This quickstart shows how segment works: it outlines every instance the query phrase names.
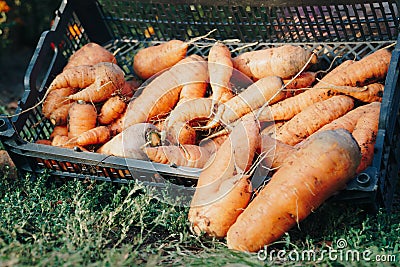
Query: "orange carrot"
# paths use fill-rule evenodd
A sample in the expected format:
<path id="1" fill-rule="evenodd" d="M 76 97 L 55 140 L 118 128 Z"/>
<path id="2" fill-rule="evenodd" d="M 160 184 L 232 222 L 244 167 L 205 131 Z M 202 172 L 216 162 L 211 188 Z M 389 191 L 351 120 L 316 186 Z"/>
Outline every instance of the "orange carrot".
<path id="1" fill-rule="evenodd" d="M 52 142 L 51 143 L 52 146 L 62 146 L 66 144 L 69 140 L 68 136 L 60 135 L 55 135 L 53 138 Z"/>
<path id="2" fill-rule="evenodd" d="M 244 52 L 233 59 L 233 67 L 242 72 L 254 80 L 255 80 L 269 76 L 278 76 L 284 79 L 294 76 L 302 70 L 309 60 L 310 62 L 307 66 L 317 63 L 318 60 L 315 54 L 299 46 L 287 45 L 270 48 L 248 52 Z"/>
<path id="3" fill-rule="evenodd" d="M 186 101 L 195 99 L 202 98 L 205 96 L 208 84 L 205 82 L 201 82 L 199 83 L 192 83 L 183 85 L 179 96 L 179 100 L 177 104 L 175 105 L 178 105 L 185 102 Z"/>
<path id="4" fill-rule="evenodd" d="M 213 119 L 205 128 L 209 128 L 214 127 L 220 123 L 226 125 L 231 123 L 247 113 L 254 111 L 262 106 L 267 102 L 271 104 L 276 102 L 284 98 L 285 93 L 281 91 L 283 84 L 281 78 L 274 76 L 269 76 L 259 80 L 247 88 L 238 95 L 232 98 L 218 107 L 216 114 Z"/>
<path id="5" fill-rule="evenodd" d="M 360 146 L 361 150 L 362 157 L 361 162 L 357 169 L 357 173 L 358 173 L 366 169 L 372 162 L 374 154 L 374 147 L 378 130 L 379 122 L 380 108 L 379 101 L 375 107 L 375 108 L 370 109 L 370 111 L 363 115 L 357 122 L 352 133 L 354 138 Z"/>
<path id="6" fill-rule="evenodd" d="M 279 141 L 270 136 L 265 134 L 261 134 L 260 153 L 265 154 L 263 162 L 265 168 L 269 168 L 272 170 L 280 167 L 287 161 L 290 156 L 297 148 Z"/>
<path id="7" fill-rule="evenodd" d="M 379 112 L 380 107 L 380 103 L 378 102 L 372 102 L 372 103 L 360 106 L 350 111 L 342 116 L 327 124 L 320 128 L 317 132 L 328 130 L 341 129 L 345 129 L 352 133 L 353 132 L 358 120 L 363 117 L 364 117 L 366 113 L 373 112 Z"/>
<path id="8" fill-rule="evenodd" d="M 119 94 L 122 97 L 129 99 L 133 96 L 140 86 L 141 84 L 138 80 L 134 79 L 129 80 L 125 81 Z"/>
<path id="9" fill-rule="evenodd" d="M 207 62 L 201 57 L 196 55 L 192 55 L 183 59 L 171 68 L 158 76 L 143 88 L 139 96 L 131 101 L 126 111 L 123 129 L 135 124 L 149 121 L 161 114 L 166 114 L 171 111 L 178 101 L 179 95 L 183 85 L 192 83 L 208 81 Z"/>
<path id="10" fill-rule="evenodd" d="M 91 42 L 91 43 L 86 44 L 80 48 L 70 56 L 67 64 L 64 68 L 64 70 L 70 68 L 77 66 L 84 65 L 94 65 L 101 62 L 107 62 L 116 63 L 116 59 L 113 54 L 103 47 L 96 43 Z"/>
<path id="11" fill-rule="evenodd" d="M 320 102 L 318 102 L 308 107 L 293 117 L 293 118 L 282 125 L 276 134 L 276 139 L 284 143 L 291 145 L 295 145 L 305 139 L 324 125 L 343 115 L 353 108 L 354 104 L 354 100 L 347 96 L 339 95 Z"/>
<path id="12" fill-rule="evenodd" d="M 333 90 L 337 93 L 345 94 L 365 103 L 377 102 L 381 102 L 382 100 L 383 93 L 384 89 L 384 85 L 379 83 L 374 83 L 361 87 L 346 87 L 348 86 L 337 87 Z"/>
<path id="13" fill-rule="evenodd" d="M 51 141 L 54 137 L 54 136 L 59 135 L 64 136 L 68 136 L 68 130 L 66 125 L 62 125 L 64 126 L 55 126 L 50 136 Z"/>
<path id="14" fill-rule="evenodd" d="M 50 122 L 54 125 L 65 125 L 67 124 L 69 108 L 70 109 L 74 103 L 72 102 L 70 103 L 64 104 L 60 106 L 54 110 L 53 111 L 50 116 Z"/>
<path id="15" fill-rule="evenodd" d="M 124 112 L 127 106 L 127 104 L 122 100 L 120 96 L 114 96 L 110 98 L 102 105 L 102 107 L 100 113 L 98 117 L 98 120 L 100 124 L 105 125 L 109 124 L 113 121 L 121 116 Z"/>
<path id="16" fill-rule="evenodd" d="M 190 122 L 203 119 L 208 118 L 212 106 L 212 100 L 207 98 L 197 98 L 199 99 L 190 100 L 183 103 L 175 107 L 167 118 L 165 124 L 165 131 L 167 139 L 174 144 L 194 144 L 194 142 L 187 142 L 190 141 L 196 141 L 191 138 L 195 137 L 194 129 L 190 127 Z"/>
<path id="17" fill-rule="evenodd" d="M 344 188 L 347 182 L 354 176 L 361 157 L 359 147 L 349 132 L 342 130 L 335 130 L 331 131 L 325 131 L 313 136 L 300 149 L 295 151 L 290 157 L 277 171 L 266 186 L 260 190 L 258 194 L 251 202 L 230 228 L 227 234 L 227 244 L 230 249 L 253 252 L 259 250 L 275 241 L 315 210 L 327 199 L 338 191 Z"/>
<path id="18" fill-rule="evenodd" d="M 68 118 L 68 136 L 71 140 L 71 138 L 75 138 L 79 136 L 83 133 L 87 131 L 96 127 L 97 119 L 97 114 L 96 110 L 92 104 L 79 101 L 72 104 L 71 108 L 69 109 Z"/>
<path id="19" fill-rule="evenodd" d="M 39 139 L 35 141 L 36 144 L 51 145 L 52 143 L 52 141 L 51 140 L 43 139 Z"/>
<path id="20" fill-rule="evenodd" d="M 312 87 L 312 86 L 316 80 L 317 72 L 305 71 L 300 74 L 300 75 L 296 77 L 293 80 L 290 78 L 282 80 L 285 85 L 284 93 L 285 92 L 286 93 L 284 98 L 286 98 L 294 96 L 304 91 L 304 89 Z"/>
<path id="21" fill-rule="evenodd" d="M 110 140 L 110 131 L 108 127 L 104 126 L 100 126 L 93 128 L 83 133 L 76 137 L 76 140 L 75 140 L 78 145 L 83 146 L 98 144 L 103 144 Z"/>
<path id="22" fill-rule="evenodd" d="M 206 148 L 211 154 L 214 154 L 221 146 L 226 140 L 228 137 L 229 139 L 229 134 L 227 133 L 211 138 L 206 138 L 200 141 L 199 146 Z"/>
<path id="23" fill-rule="evenodd" d="M 49 119 L 52 112 L 58 108 L 62 105 L 67 104 L 72 102 L 72 101 L 68 99 L 68 96 L 75 93 L 76 89 L 69 87 L 65 88 L 62 88 L 55 90 L 50 91 L 46 97 L 46 98 L 43 103 L 42 110 L 43 115 L 47 118 Z"/>
<path id="24" fill-rule="evenodd" d="M 206 149 L 202 147 L 195 145 L 188 145 L 176 146 L 172 145 L 170 146 L 146 147 L 143 150 L 151 161 L 159 163 L 168 164 L 174 164 L 178 166 L 183 166 L 195 168 L 204 168 L 207 162 L 211 156 L 210 152 Z"/>
<path id="25" fill-rule="evenodd" d="M 207 163 L 207 168 L 203 169 L 199 177 L 196 189 L 191 204 L 188 217 L 192 228 L 197 234 L 206 233 L 207 235 L 219 238 L 224 237 L 229 228 L 234 222 L 238 216 L 246 206 L 251 196 L 251 187 L 246 173 L 249 169 L 252 163 L 255 151 L 259 143 L 259 126 L 252 113 L 242 117 L 235 126 L 227 139 L 216 152 L 212 162 Z"/>
<path id="26" fill-rule="evenodd" d="M 138 51 L 134 58 L 133 68 L 135 73 L 142 79 L 147 79 L 156 74 L 171 67 L 177 63 L 185 57 L 187 52 L 188 44 L 182 41 L 178 40 L 170 40 L 168 42 L 144 48 Z"/>
<path id="27" fill-rule="evenodd" d="M 212 89 L 212 93 L 211 98 L 214 104 L 223 103 L 232 98 L 234 95 L 231 90 L 230 81 L 231 77 L 233 73 L 233 65 L 232 61 L 231 54 L 227 46 L 220 42 L 216 42 L 211 48 L 209 52 L 208 59 L 208 67 L 210 79 L 210 84 Z"/>
<path id="28" fill-rule="evenodd" d="M 125 82 L 124 77 L 124 73 L 121 68 L 114 64 L 107 62 L 102 62 L 93 66 L 94 70 L 93 77 L 94 75 L 94 81 L 84 89 L 74 94 L 69 96 L 69 99 L 76 100 L 81 100 L 89 102 L 101 102 L 106 100 L 114 93 L 122 88 Z M 72 69 L 67 70 L 74 70 L 74 68 L 70 68 Z"/>
<path id="29" fill-rule="evenodd" d="M 280 120 L 288 120 L 305 108 L 319 101 L 325 100 L 332 96 L 337 94 L 336 89 L 342 86 L 348 86 L 359 87 L 382 80 L 385 78 L 390 62 L 391 52 L 386 49 L 381 49 L 355 62 L 349 61 L 345 61 L 343 66 L 340 65 L 323 77 L 313 88 L 297 95 L 281 101 L 273 105 L 268 109 L 260 110 L 258 119 L 261 121 Z"/>

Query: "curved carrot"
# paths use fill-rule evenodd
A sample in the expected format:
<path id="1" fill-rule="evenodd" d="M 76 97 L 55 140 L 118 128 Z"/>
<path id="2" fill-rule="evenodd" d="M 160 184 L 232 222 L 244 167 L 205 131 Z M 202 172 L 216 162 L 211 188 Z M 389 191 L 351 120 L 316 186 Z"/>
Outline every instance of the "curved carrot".
<path id="1" fill-rule="evenodd" d="M 109 124 L 113 121 L 121 116 L 124 112 L 127 106 L 127 104 L 122 100 L 120 96 L 113 96 L 106 101 L 101 108 L 100 113 L 98 117 L 98 120 L 100 124 L 105 125 Z"/>
<path id="2" fill-rule="evenodd" d="M 52 139 L 55 137 L 53 136 L 59 135 L 64 136 L 68 136 L 68 129 L 66 125 L 62 125 L 64 126 L 55 126 L 50 136 L 50 139 Z"/>
<path id="3" fill-rule="evenodd" d="M 78 145 L 83 146 L 98 144 L 103 144 L 110 140 L 110 131 L 108 127 L 104 126 L 100 126 L 93 128 L 77 136 L 75 141 Z"/>
<path id="4" fill-rule="evenodd" d="M 58 108 L 62 105 L 67 104 L 73 102 L 67 98 L 69 97 L 67 96 L 74 94 L 76 91 L 76 89 L 69 87 L 65 88 L 58 88 L 60 89 L 50 91 L 46 97 L 46 98 L 43 103 L 42 108 L 42 112 L 45 117 L 49 119 L 52 112 Z"/>
<path id="5" fill-rule="evenodd" d="M 70 109 L 74 103 L 73 102 L 69 102 L 71 103 L 64 104 L 55 109 L 50 115 L 50 122 L 54 125 L 65 125 L 67 124 L 69 108 Z"/>
<path id="6" fill-rule="evenodd" d="M 305 218 L 331 196 L 338 191 L 344 188 L 349 179 L 353 178 L 361 157 L 359 147 L 349 132 L 343 130 L 323 131 L 307 141 L 300 149 L 295 151 L 285 163 L 278 169 L 269 182 L 256 196 L 239 216 L 236 221 L 230 228 L 227 234 L 227 243 L 229 248 L 242 251 L 257 251 L 280 238 L 285 233 Z"/>

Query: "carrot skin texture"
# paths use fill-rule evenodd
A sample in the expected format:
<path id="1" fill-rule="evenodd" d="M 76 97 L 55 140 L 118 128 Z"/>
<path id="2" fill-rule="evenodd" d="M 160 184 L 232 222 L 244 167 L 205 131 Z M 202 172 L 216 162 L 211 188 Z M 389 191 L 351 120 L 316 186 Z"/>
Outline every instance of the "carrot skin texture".
<path id="1" fill-rule="evenodd" d="M 83 133 L 76 138 L 76 143 L 81 146 L 84 146 L 98 144 L 103 144 L 110 140 L 110 131 L 108 127 L 104 126 L 98 126 Z"/>
<path id="2" fill-rule="evenodd" d="M 232 91 L 231 92 L 230 80 L 233 73 L 233 65 L 232 61 L 231 54 L 227 46 L 220 42 L 216 42 L 211 48 L 209 52 L 208 59 L 208 65 L 210 80 L 210 84 L 212 89 L 212 93 L 211 97 L 216 105 L 218 103 L 223 103 L 231 99 L 234 95 Z"/>
<path id="3" fill-rule="evenodd" d="M 243 53 L 234 58 L 233 59 L 233 67 L 242 72 L 254 80 L 269 76 L 278 76 L 283 79 L 291 77 L 297 74 L 306 64 L 308 60 L 312 57 L 309 65 L 314 64 L 318 61 L 317 57 L 310 52 L 299 46 L 287 45 Z"/>
<path id="4" fill-rule="evenodd" d="M 153 80 L 142 90 L 139 96 L 129 103 L 122 128 L 124 129 L 134 124 L 144 122 L 148 122 L 161 114 L 166 114 L 172 110 L 178 101 L 180 92 L 183 85 L 187 84 L 207 81 L 208 77 L 207 68 L 207 63 L 201 56 L 193 55 L 185 58 Z"/>
<path id="5" fill-rule="evenodd" d="M 366 169 L 372 162 L 374 154 L 374 147 L 378 130 L 379 124 L 380 109 L 380 105 L 377 105 L 376 108 L 369 109 L 371 110 L 365 114 L 358 120 L 352 133 L 354 138 L 360 146 L 361 150 L 362 157 L 361 162 L 357 169 L 357 173 L 358 173 Z"/>
<path id="6" fill-rule="evenodd" d="M 68 137 L 71 139 L 76 138 L 85 132 L 96 127 L 97 121 L 97 112 L 92 104 L 86 103 L 74 102 L 69 110 L 68 117 Z"/>
<path id="7" fill-rule="evenodd" d="M 101 102 L 106 100 L 123 87 L 125 82 L 123 70 L 117 65 L 112 63 L 106 62 L 101 62 L 93 66 L 94 70 L 94 81 L 89 85 L 85 88 L 78 92 L 74 94 L 69 96 L 69 99 L 76 100 L 82 100 L 88 102 L 95 102 L 93 103 Z"/>
<path id="8" fill-rule="evenodd" d="M 179 96 L 179 100 L 177 104 L 176 103 L 177 106 L 187 101 L 202 98 L 205 96 L 208 84 L 204 82 L 199 82 L 201 83 L 195 83 L 185 84 L 182 88 Z"/>
<path id="9" fill-rule="evenodd" d="M 61 125 L 63 126 L 55 126 L 50 136 L 51 141 L 56 135 L 68 136 L 68 129 L 66 125 Z"/>
<path id="10" fill-rule="evenodd" d="M 365 57 L 358 61 L 345 61 L 322 78 L 313 88 L 294 96 L 281 101 L 271 106 L 269 112 L 262 112 L 259 117 L 259 121 L 284 120 L 288 120 L 298 113 L 302 110 L 316 102 L 328 99 L 330 97 L 337 94 L 336 88 L 342 86 L 347 86 L 358 87 L 367 85 L 384 79 L 386 75 L 390 62 L 391 52 L 385 49 L 381 49 Z"/>
<path id="11" fill-rule="evenodd" d="M 116 59 L 113 54 L 103 47 L 96 43 L 91 42 L 83 46 L 70 56 L 67 64 L 64 68 L 64 70 L 70 68 L 77 66 L 84 65 L 94 65 L 101 62 L 107 62 L 116 63 Z"/>
<path id="12" fill-rule="evenodd" d="M 168 164 L 174 164 L 178 166 L 183 166 L 195 168 L 204 168 L 211 155 L 209 151 L 206 149 L 196 145 L 188 145 L 176 146 L 173 145 L 169 146 L 147 147 L 143 149 L 146 154 L 151 161 L 159 163 Z"/>
<path id="13" fill-rule="evenodd" d="M 139 77 L 143 79 L 147 79 L 156 74 L 171 67 L 177 63 L 185 57 L 187 52 L 188 45 L 182 41 L 178 40 L 171 40 L 165 43 L 155 46 L 144 48 L 138 51 L 134 58 L 133 68 L 135 72 Z"/>
<path id="14" fill-rule="evenodd" d="M 121 96 L 114 96 L 110 98 L 103 104 L 100 113 L 98 117 L 98 120 L 100 124 L 105 125 L 109 124 L 114 120 L 120 117 L 124 112 L 127 106 L 127 104 L 119 97 Z"/>
<path id="15" fill-rule="evenodd" d="M 312 86 L 316 80 L 317 73 L 315 72 L 308 71 L 304 71 L 292 81 L 291 82 L 292 79 L 290 78 L 283 80 L 286 89 L 297 89 L 308 88 Z M 287 97 L 292 96 L 296 94 L 296 91 L 287 91 L 287 93 L 292 93 L 287 96 Z"/>
<path id="16" fill-rule="evenodd" d="M 69 109 L 73 106 L 74 103 L 71 102 L 60 106 L 53 111 L 50 116 L 50 122 L 54 125 L 59 126 L 63 125 L 67 125 Z"/>
<path id="17" fill-rule="evenodd" d="M 291 145 L 295 145 L 303 140 L 315 132 L 323 126 L 345 114 L 354 107 L 354 100 L 351 98 L 343 95 L 339 95 L 320 102 L 318 102 L 308 107 L 281 126 L 276 134 L 276 139 L 284 143 Z"/>
<path id="18" fill-rule="evenodd" d="M 281 78 L 274 76 L 269 76 L 259 80 L 247 88 L 238 95 L 232 98 L 219 106 L 215 116 L 212 122 L 208 124 L 208 127 L 212 127 L 215 126 L 215 122 L 220 121 L 224 124 L 229 124 L 238 119 L 244 115 L 250 112 L 254 111 L 259 108 L 265 103 L 269 101 L 271 104 L 279 101 L 284 98 L 285 94 L 283 91 L 281 91 L 283 84 Z"/>
<path id="19" fill-rule="evenodd" d="M 248 114 L 242 118 L 240 122 L 233 129 L 228 138 L 217 151 L 212 159 L 212 162 L 208 163 L 207 168 L 203 169 L 199 177 L 195 193 L 192 199 L 188 217 L 193 231 L 197 234 L 204 232 L 208 235 L 220 238 L 225 236 L 230 226 L 236 219 L 236 218 L 247 204 L 250 198 L 251 190 L 249 189 L 248 176 L 244 173 L 250 168 L 256 149 L 259 144 L 259 128 L 258 123 L 252 114 Z"/>
<path id="20" fill-rule="evenodd" d="M 68 87 L 66 88 L 58 88 L 60 89 L 50 91 L 47 96 L 43 104 L 42 108 L 42 112 L 45 117 L 49 119 L 53 111 L 60 107 L 60 105 L 64 105 L 72 102 L 72 101 L 68 99 L 68 96 L 75 93 L 76 89 Z"/>
<path id="21" fill-rule="evenodd" d="M 227 245 L 231 249 L 254 252 L 275 241 L 310 214 L 314 210 L 320 206 L 325 200 L 344 187 L 347 181 L 352 178 L 360 161 L 360 149 L 350 133 L 344 130 L 323 131 L 310 139 L 298 150 L 293 153 L 289 160 L 282 165 L 272 177 L 270 181 L 258 194 L 230 228 L 227 234 Z"/>

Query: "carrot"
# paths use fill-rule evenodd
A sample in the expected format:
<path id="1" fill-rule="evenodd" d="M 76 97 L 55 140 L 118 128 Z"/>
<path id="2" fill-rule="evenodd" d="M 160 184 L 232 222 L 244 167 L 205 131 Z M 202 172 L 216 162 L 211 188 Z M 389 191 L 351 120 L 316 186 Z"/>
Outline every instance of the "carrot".
<path id="1" fill-rule="evenodd" d="M 278 128 L 282 127 L 285 122 L 286 121 L 278 121 L 274 122 L 268 122 L 269 124 L 267 126 L 263 127 L 262 128 L 261 134 L 270 136 L 274 138 L 276 137 L 276 132 L 280 129 Z"/>
<path id="2" fill-rule="evenodd" d="M 208 138 L 203 139 L 199 142 L 199 146 L 203 147 L 208 150 L 211 154 L 214 154 L 221 146 L 226 140 L 229 136 L 229 134 L 227 133 L 222 135 L 221 135 L 211 138 L 206 137 Z"/>
<path id="3" fill-rule="evenodd" d="M 249 177 L 246 173 L 249 169 L 252 163 L 255 152 L 259 142 L 259 126 L 252 113 L 242 117 L 239 122 L 235 126 L 227 139 L 216 152 L 211 163 L 206 163 L 208 167 L 202 170 L 199 177 L 194 195 L 192 199 L 188 217 L 194 232 L 198 234 L 205 233 L 210 236 L 220 238 L 225 236 L 230 226 L 246 206 L 251 196 L 251 190 L 248 179 Z"/>
<path id="4" fill-rule="evenodd" d="M 54 136 L 59 135 L 64 136 L 68 136 L 68 129 L 66 125 L 62 125 L 64 126 L 55 126 L 50 136 L 51 141 L 54 137 Z"/>
<path id="5" fill-rule="evenodd" d="M 75 138 L 79 136 L 83 133 L 87 131 L 96 127 L 97 119 L 97 112 L 93 105 L 85 102 L 78 101 L 78 102 L 73 103 L 69 110 L 68 117 L 68 136 L 71 140 L 71 138 Z"/>
<path id="6" fill-rule="evenodd" d="M 211 98 L 214 104 L 223 103 L 230 99 L 234 96 L 233 92 L 231 91 L 230 80 L 233 73 L 233 65 L 232 61 L 231 54 L 227 46 L 220 42 L 216 42 L 211 48 L 208 55 L 208 67 L 212 92 Z"/>
<path id="7" fill-rule="evenodd" d="M 151 133 L 157 132 L 157 128 L 153 124 L 147 123 L 138 123 L 127 128 L 122 132 L 113 137 L 113 138 L 98 149 L 97 152 L 103 154 L 121 157 L 131 158 L 144 160 L 148 158 L 144 152 L 141 148 L 151 141 Z"/>
<path id="8" fill-rule="evenodd" d="M 50 118 L 50 122 L 54 125 L 65 125 L 67 124 L 69 108 L 70 109 L 74 103 L 72 102 L 70 103 L 64 104 L 57 108 L 51 113 Z"/>
<path id="9" fill-rule="evenodd" d="M 358 120 L 352 133 L 353 137 L 357 142 L 361 149 L 362 159 L 361 157 L 361 162 L 357 169 L 357 173 L 358 173 L 366 169 L 372 162 L 374 154 L 374 147 L 378 130 L 379 122 L 380 110 L 380 106 L 379 101 L 375 106 L 375 108 L 372 108 Z"/>
<path id="10" fill-rule="evenodd" d="M 176 103 L 177 106 L 182 103 L 186 102 L 186 101 L 195 99 L 202 98 L 205 96 L 208 84 L 209 83 L 203 82 L 199 82 L 201 83 L 192 83 L 183 85 L 179 96 L 179 100 L 177 104 Z"/>
<path id="11" fill-rule="evenodd" d="M 324 125 L 343 115 L 353 108 L 354 104 L 354 100 L 349 97 L 342 95 L 338 96 L 335 96 L 326 100 L 322 101 L 308 107 L 293 117 L 293 118 L 282 125 L 276 134 L 276 139 L 282 142 L 290 145 L 294 145 L 300 142 L 316 131 Z"/>
<path id="12" fill-rule="evenodd" d="M 187 84 L 207 81 L 208 77 L 206 61 L 201 56 L 193 55 L 183 59 L 171 68 L 158 76 L 143 88 L 139 96 L 131 101 L 126 111 L 123 129 L 132 125 L 143 122 L 147 122 L 155 118 L 161 114 L 166 114 L 171 111 L 178 101 L 179 95 L 183 85 Z"/>
<path id="13" fill-rule="evenodd" d="M 35 141 L 36 144 L 51 145 L 52 143 L 52 141 L 47 139 L 39 139 Z"/>
<path id="14" fill-rule="evenodd" d="M 91 42 L 84 45 L 71 55 L 66 66 L 65 65 L 64 70 L 70 68 L 77 66 L 84 65 L 95 65 L 101 62 L 110 62 L 115 64 L 117 61 L 113 54 L 103 47 L 96 43 Z"/>
<path id="15" fill-rule="evenodd" d="M 94 81 L 82 90 L 74 94 L 69 96 L 69 99 L 76 100 L 81 100 L 89 102 L 101 102 L 106 100 L 114 93 L 122 88 L 125 82 L 124 77 L 124 73 L 120 67 L 115 64 L 107 62 L 102 62 L 93 66 L 94 70 L 93 77 L 94 75 Z M 75 70 L 73 68 L 67 70 Z"/>
<path id="16" fill-rule="evenodd" d="M 174 164 L 178 166 L 183 166 L 195 168 L 204 168 L 207 162 L 211 156 L 210 152 L 206 149 L 202 147 L 195 145 L 186 145 L 178 146 L 172 145 L 170 146 L 146 147 L 143 150 L 151 161 L 159 163 L 168 164 Z"/>
<path id="17" fill-rule="evenodd" d="M 127 104 L 122 100 L 120 96 L 114 96 L 110 98 L 102 105 L 100 113 L 98 117 L 98 120 L 100 124 L 105 125 L 109 124 L 114 120 L 120 117 L 124 112 L 127 106 Z"/>
<path id="18" fill-rule="evenodd" d="M 372 102 L 372 103 L 360 106 L 352 110 L 340 117 L 327 124 L 320 128 L 317 132 L 328 130 L 340 129 L 345 129 L 352 133 L 359 119 L 365 116 L 366 113 L 373 112 L 379 112 L 380 107 L 380 103 L 378 102 Z"/>
<path id="19" fill-rule="evenodd" d="M 108 127 L 104 126 L 100 126 L 93 128 L 85 132 L 84 132 L 78 136 L 74 140 L 78 145 L 83 146 L 98 144 L 103 144 L 110 140 L 110 131 Z"/>
<path id="20" fill-rule="evenodd" d="M 324 76 L 313 88 L 297 95 L 281 101 L 273 105 L 268 109 L 258 110 L 259 115 L 258 118 L 260 121 L 281 120 L 288 120 L 305 108 L 315 103 L 329 98 L 336 94 L 337 94 L 336 89 L 342 86 L 348 86 L 359 87 L 382 80 L 385 78 L 390 62 L 391 52 L 386 49 L 380 49 L 356 62 L 346 61 Z"/>
<path id="21" fill-rule="evenodd" d="M 352 97 L 358 100 L 366 103 L 377 102 L 381 102 L 382 100 L 383 93 L 384 89 L 384 85 L 380 83 L 373 83 L 362 87 L 350 87 L 344 86 L 335 88 L 334 90 L 337 94 L 338 93 L 344 94 Z"/>
<path id="22" fill-rule="evenodd" d="M 231 123 L 247 113 L 254 111 L 262 106 L 267 102 L 274 103 L 284 98 L 285 93 L 281 91 L 283 84 L 281 78 L 274 76 L 269 76 L 259 80 L 247 88 L 238 95 L 220 105 L 213 119 L 205 128 L 210 128 L 214 127 L 220 123 L 226 125 Z"/>
<path id="23" fill-rule="evenodd" d="M 69 140 L 68 136 L 60 135 L 55 135 L 53 138 L 52 142 L 51 143 L 52 146 L 62 146 L 66 144 Z"/>
<path id="24" fill-rule="evenodd" d="M 170 40 L 168 42 L 144 48 L 138 51 L 138 53 L 134 57 L 133 67 L 134 71 L 139 77 L 143 79 L 147 79 L 156 74 L 171 67 L 177 63 L 185 57 L 187 52 L 188 44 L 182 41 L 178 40 Z"/>
<path id="25" fill-rule="evenodd" d="M 175 107 L 167 118 L 165 124 L 165 128 L 166 138 L 174 144 L 194 144 L 195 133 L 194 129 L 190 127 L 190 122 L 207 118 L 210 114 L 210 111 L 212 107 L 212 100 L 207 98 L 199 98 L 193 100 L 187 101 Z"/>
<path id="26" fill-rule="evenodd" d="M 233 65 L 238 71 L 242 72 L 254 80 L 255 80 L 269 76 L 278 76 L 284 79 L 294 76 L 301 71 L 308 61 L 310 61 L 307 67 L 318 62 L 318 60 L 315 54 L 299 46 L 287 45 L 242 53 L 233 59 Z"/>
<path id="27" fill-rule="evenodd" d="M 257 251 L 280 238 L 285 233 L 305 218 L 331 196 L 338 191 L 344 188 L 349 179 L 353 178 L 361 157 L 359 147 L 349 132 L 342 130 L 323 131 L 307 141 L 300 149 L 295 151 L 290 157 L 277 171 L 266 186 L 260 191 L 230 228 L 227 234 L 227 243 L 229 248 L 242 251 Z"/>
<path id="28" fill-rule="evenodd" d="M 272 170 L 278 168 L 284 164 L 290 156 L 297 148 L 279 141 L 272 137 L 266 134 L 261 133 L 260 153 L 265 154 L 264 163 L 264 167 L 269 168 Z"/>
<path id="29" fill-rule="evenodd" d="M 317 72 L 305 71 L 304 71 L 292 80 L 291 78 L 286 79 L 282 80 L 285 85 L 285 87 L 284 91 L 286 92 L 285 97 L 286 98 L 291 97 L 305 91 L 303 90 L 312 86 L 316 80 Z"/>
<path id="30" fill-rule="evenodd" d="M 132 97 L 138 89 L 140 87 L 141 83 L 137 80 L 136 79 L 132 79 L 124 82 L 124 85 L 123 85 L 120 93 L 119 94 L 120 96 L 125 98 L 128 99 Z"/>
<path id="31" fill-rule="evenodd" d="M 46 98 L 43 103 L 42 110 L 43 115 L 47 118 L 49 119 L 52 112 L 58 108 L 62 105 L 67 104 L 72 102 L 72 101 L 68 99 L 68 96 L 75 93 L 76 89 L 69 87 L 65 88 L 61 88 L 56 90 L 50 91 L 46 97 Z"/>

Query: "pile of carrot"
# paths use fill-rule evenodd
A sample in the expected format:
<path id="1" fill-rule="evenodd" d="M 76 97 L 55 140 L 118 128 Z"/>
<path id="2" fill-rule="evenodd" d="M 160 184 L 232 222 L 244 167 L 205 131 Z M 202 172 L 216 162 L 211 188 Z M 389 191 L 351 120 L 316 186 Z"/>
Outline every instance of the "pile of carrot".
<path id="1" fill-rule="evenodd" d="M 327 71 L 317 70 L 318 55 L 300 46 L 288 45 L 240 53 L 235 57 L 222 41 L 211 45 L 208 57 L 187 54 L 188 42 L 173 40 L 162 45 L 143 48 L 135 55 L 133 64 L 138 80 L 128 81 L 113 55 L 100 46 L 92 44 L 77 51 L 63 71 L 51 83 L 43 105 L 43 115 L 55 126 L 49 140 L 37 142 L 69 148 L 78 146 L 87 151 L 160 163 L 202 169 L 187 217 L 195 234 L 225 239 L 229 248 L 244 251 L 256 251 L 278 239 L 334 194 L 343 189 L 348 181 L 371 165 L 373 157 L 385 80 L 391 57 L 390 49 L 380 49 L 358 60 L 348 60 Z M 251 175 L 261 167 L 268 170 L 271 180 L 260 188 L 251 188 Z M 234 91 L 232 81 L 239 78 L 250 83 L 238 92 Z"/>

